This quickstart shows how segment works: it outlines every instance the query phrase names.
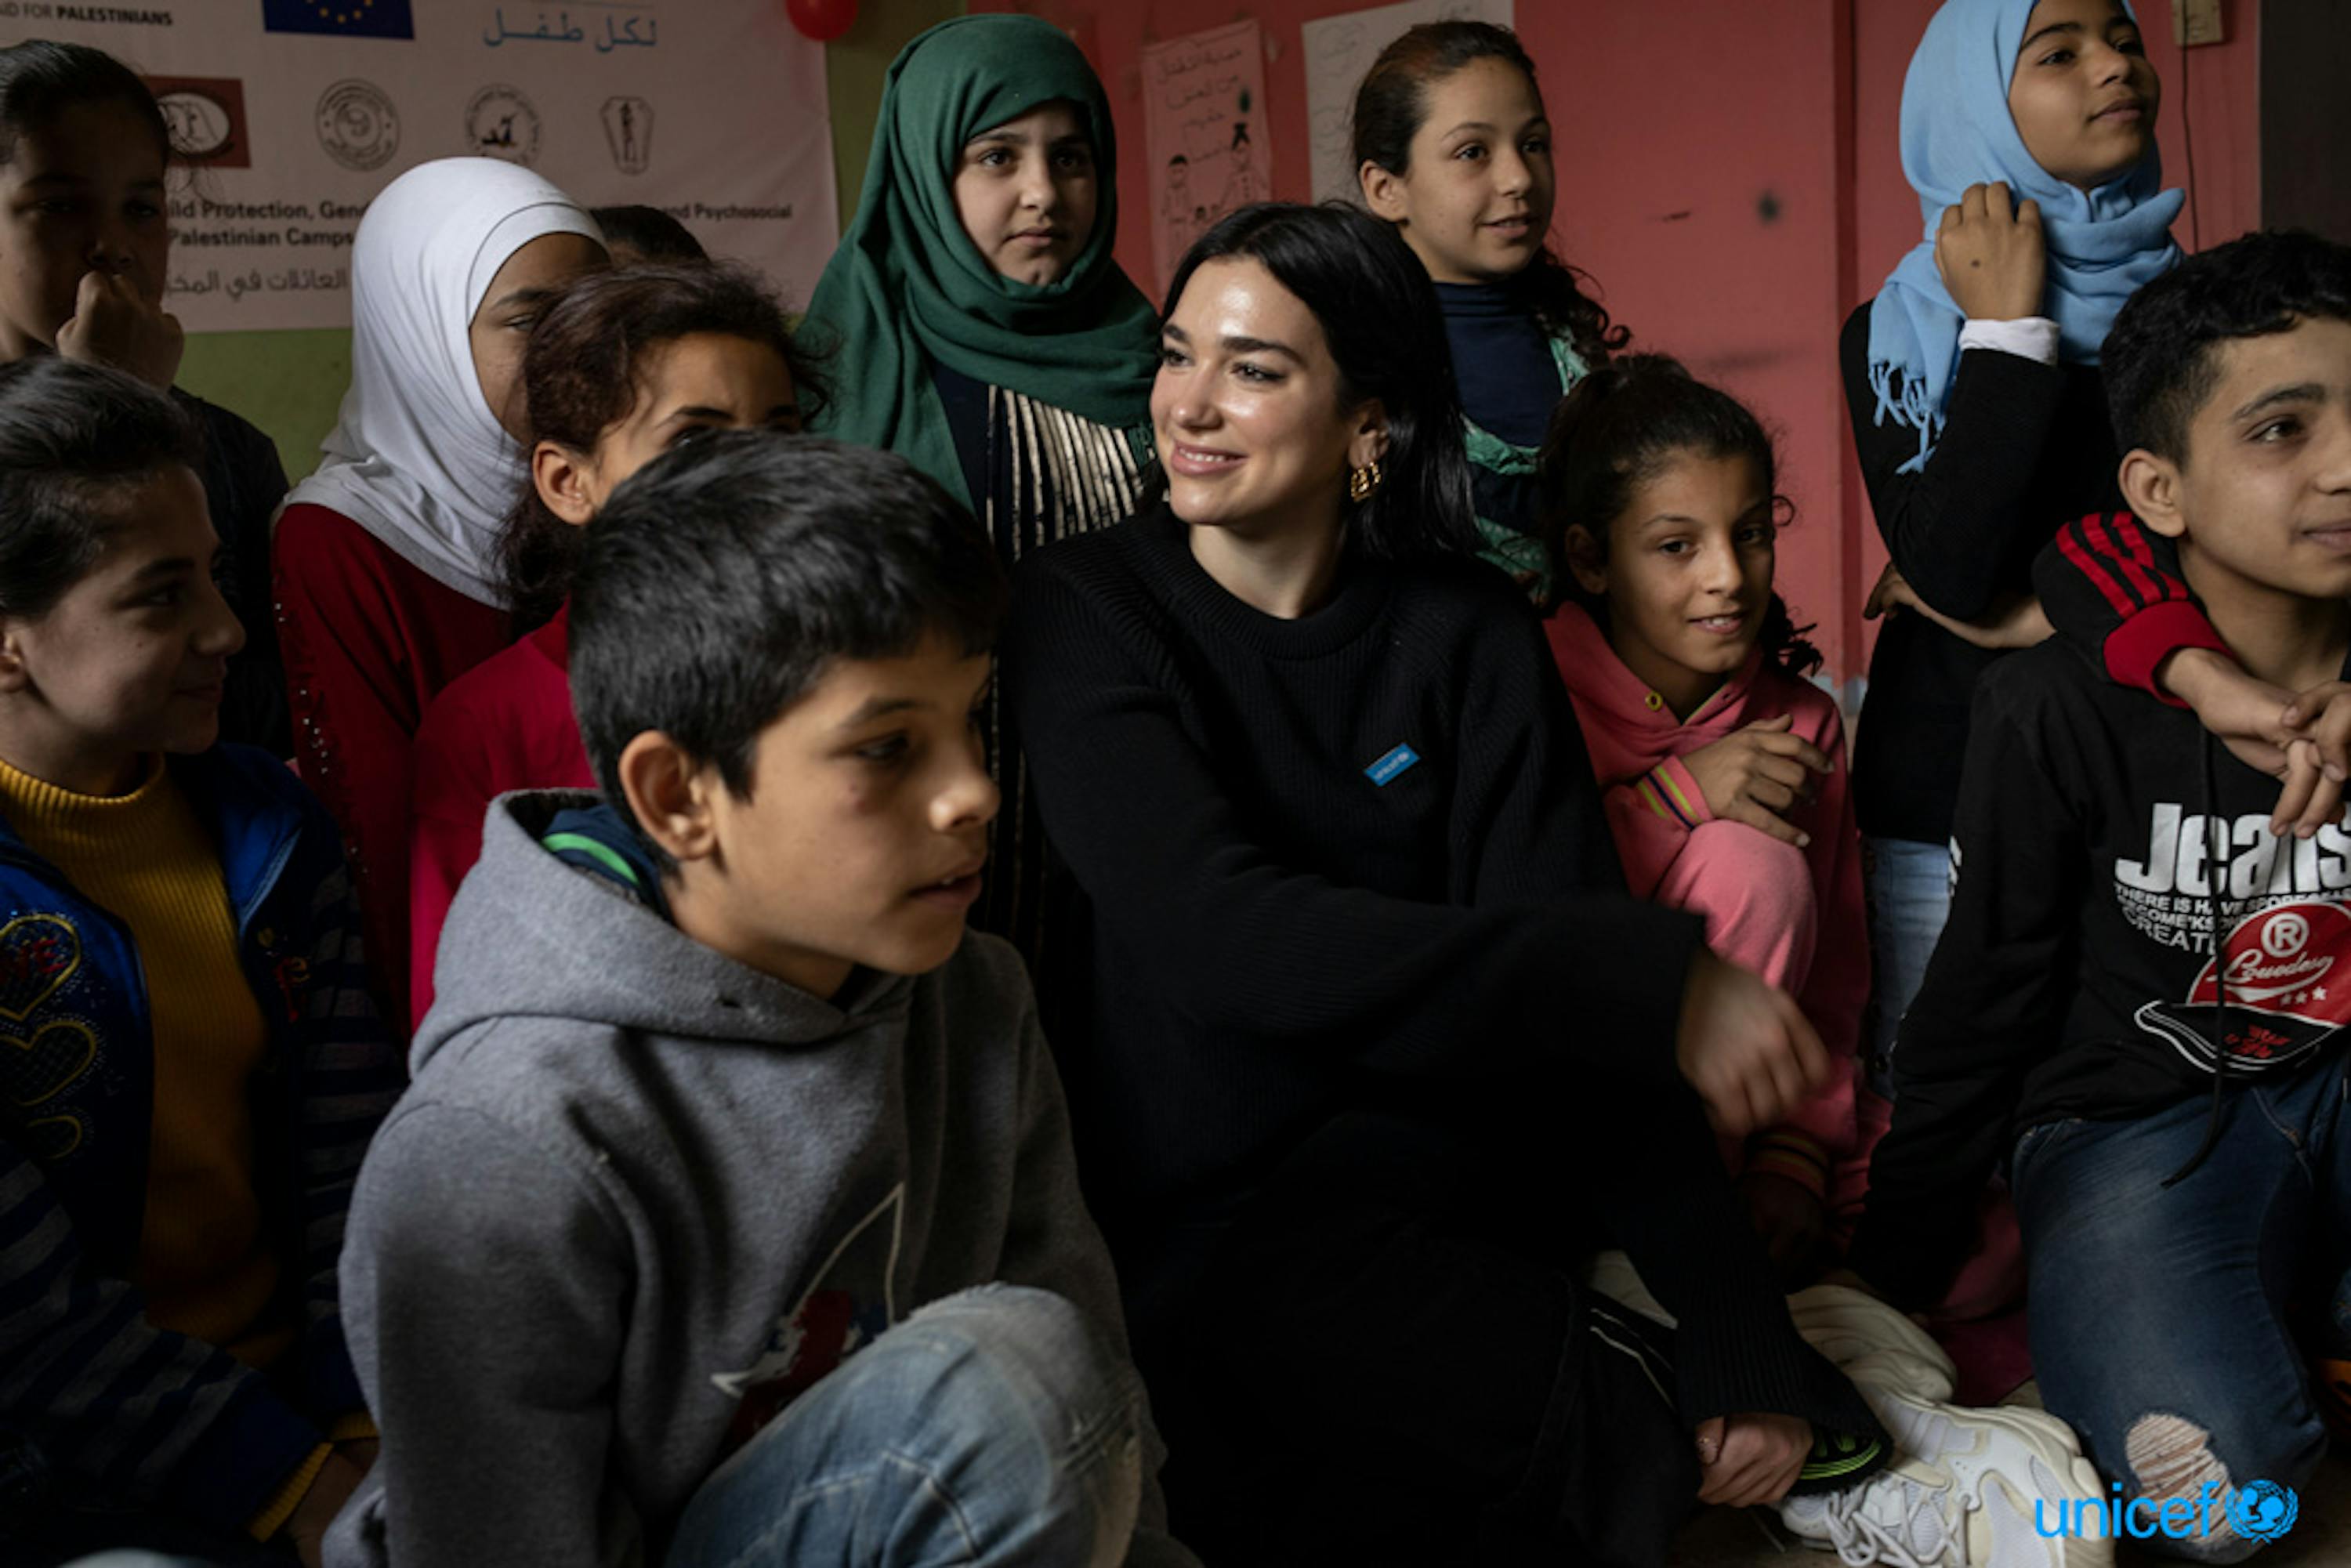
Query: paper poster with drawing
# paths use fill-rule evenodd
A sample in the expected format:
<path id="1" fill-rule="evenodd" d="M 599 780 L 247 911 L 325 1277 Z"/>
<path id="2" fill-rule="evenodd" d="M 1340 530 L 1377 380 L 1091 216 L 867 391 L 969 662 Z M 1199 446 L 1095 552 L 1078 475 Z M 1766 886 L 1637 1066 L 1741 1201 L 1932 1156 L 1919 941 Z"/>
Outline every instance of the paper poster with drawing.
<path id="1" fill-rule="evenodd" d="M 1259 26 L 1253 19 L 1147 47 L 1140 54 L 1145 106 L 1146 152 L 1150 162 L 1154 252 L 1159 282 L 1164 286 L 1194 240 L 1227 211 L 1271 197 L 1271 158 L 1263 112 L 1264 68 Z"/>
<path id="2" fill-rule="evenodd" d="M 1305 22 L 1301 30 L 1307 89 L 1313 200 L 1339 198 L 1361 204 L 1361 195 L 1352 148 L 1352 109 L 1357 87 L 1382 49 L 1412 26 L 1439 20 L 1477 19 L 1508 26 L 1513 25 L 1513 0 L 1406 0 L 1403 3 Z"/>

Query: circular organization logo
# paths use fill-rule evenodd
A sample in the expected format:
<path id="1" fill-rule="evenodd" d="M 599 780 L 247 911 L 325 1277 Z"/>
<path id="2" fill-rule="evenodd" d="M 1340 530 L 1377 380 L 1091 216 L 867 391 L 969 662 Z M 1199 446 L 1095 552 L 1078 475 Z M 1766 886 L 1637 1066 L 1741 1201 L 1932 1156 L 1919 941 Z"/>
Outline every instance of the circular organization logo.
<path id="1" fill-rule="evenodd" d="M 2230 1521 L 2240 1536 L 2260 1542 L 2275 1542 L 2290 1531 L 2298 1518 L 2298 1497 L 2293 1489 L 2269 1479 L 2256 1479 L 2242 1487 L 2229 1502 Z"/>
<path id="2" fill-rule="evenodd" d="M 360 172 L 376 170 L 390 160 L 398 148 L 400 130 L 398 117 L 390 98 L 370 82 L 354 78 L 336 82 L 320 97 L 316 112 L 316 127 L 321 148 L 343 167 Z"/>
<path id="3" fill-rule="evenodd" d="M 2307 945 L 2310 937 L 2310 927 L 2307 919 L 2300 914 L 2286 912 L 2273 916 L 2262 928 L 2260 941 L 2265 952 L 2273 957 L 2284 958 L 2299 954 Z"/>
<path id="4" fill-rule="evenodd" d="M 464 127 L 470 152 L 527 165 L 534 164 L 539 150 L 540 118 L 533 104 L 517 89 L 506 84 L 494 84 L 479 90 L 467 104 Z"/>
<path id="5" fill-rule="evenodd" d="M 174 152 L 191 162 L 208 162 L 234 151 L 235 121 L 226 105 L 212 95 L 194 89 L 182 89 L 160 94 L 155 100 L 167 126 Z"/>

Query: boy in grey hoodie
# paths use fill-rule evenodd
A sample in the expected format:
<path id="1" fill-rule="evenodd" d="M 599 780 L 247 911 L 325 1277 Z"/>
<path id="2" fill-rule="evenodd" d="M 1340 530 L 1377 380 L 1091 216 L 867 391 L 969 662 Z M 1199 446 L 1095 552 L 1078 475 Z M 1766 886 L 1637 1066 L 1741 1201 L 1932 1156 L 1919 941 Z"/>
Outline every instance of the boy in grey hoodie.
<path id="1" fill-rule="evenodd" d="M 964 510 L 900 458 L 823 442 L 751 433 L 712 437 L 648 465 L 590 526 L 571 606 L 572 693 L 602 794 L 511 794 L 492 807 L 482 859 L 455 902 L 439 952 L 438 998 L 412 1048 L 413 1086 L 379 1134 L 358 1185 L 341 1274 L 353 1358 L 383 1437 L 381 1458 L 329 1537 L 330 1564 L 413 1567 L 747 1563 L 1186 1564 L 1193 1558 L 1165 1533 L 1157 1439 L 1127 1353 L 1113 1267 L 1080 1197 L 1061 1094 L 1020 961 L 1002 941 L 965 930 L 998 800 L 976 732 L 1004 589 L 989 543 Z"/>

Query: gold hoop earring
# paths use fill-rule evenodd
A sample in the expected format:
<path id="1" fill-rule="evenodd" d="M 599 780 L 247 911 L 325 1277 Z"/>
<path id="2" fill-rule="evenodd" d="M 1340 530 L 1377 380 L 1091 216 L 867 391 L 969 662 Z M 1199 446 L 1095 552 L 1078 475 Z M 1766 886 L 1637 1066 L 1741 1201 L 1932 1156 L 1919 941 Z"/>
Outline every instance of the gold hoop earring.
<path id="1" fill-rule="evenodd" d="M 1368 464 L 1353 469 L 1348 483 L 1348 493 L 1351 500 L 1360 503 L 1368 499 L 1381 486 L 1384 477 L 1381 465 L 1375 460 Z"/>

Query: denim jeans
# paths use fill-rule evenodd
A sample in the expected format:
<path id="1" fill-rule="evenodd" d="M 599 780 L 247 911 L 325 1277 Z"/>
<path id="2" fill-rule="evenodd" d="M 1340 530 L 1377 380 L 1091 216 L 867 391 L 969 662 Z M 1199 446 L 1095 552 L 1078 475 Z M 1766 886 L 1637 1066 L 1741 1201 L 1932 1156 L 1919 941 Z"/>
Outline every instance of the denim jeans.
<path id="1" fill-rule="evenodd" d="M 2222 1134 L 2204 1162 L 2174 1186 L 2162 1184 L 2188 1162 L 2205 1137 L 2211 1102 L 2203 1095 L 2134 1120 L 2053 1122 L 2026 1130 L 2014 1147 L 2011 1179 L 2027 1249 L 2031 1340 L 2046 1407 L 2074 1426 L 2102 1475 L 2130 1497 L 2196 1497 L 2207 1480 L 2225 1490 L 2262 1478 L 2301 1489 L 2325 1452 L 2321 1420 L 2284 1313 L 2288 1292 L 2337 1252 L 2351 1212 L 2351 1148 L 2345 1060 L 2338 1054 L 2284 1081 L 2232 1089 L 2222 1106 Z M 2210 1561 L 2238 1561 L 2254 1547 L 2223 1531 L 2209 1538 L 2148 1542 L 2149 1547 Z"/>
<path id="2" fill-rule="evenodd" d="M 706 1480 L 687 1508 L 664 1562 L 672 1568 L 767 1568 L 932 1563 L 1116 1565 L 1126 1557 L 1141 1500 L 1140 1382 L 1073 1306 L 1046 1291 L 986 1285 L 934 1301 L 886 1333 L 800 1397 Z"/>
<path id="3" fill-rule="evenodd" d="M 1870 838 L 1865 843 L 1865 881 L 1874 973 L 1867 1078 L 1869 1087 L 1889 1100 L 1895 1096 L 1890 1064 L 1901 1019 L 1921 986 L 1949 913 L 1950 895 L 1950 853 L 1948 846 L 1892 838 Z"/>

